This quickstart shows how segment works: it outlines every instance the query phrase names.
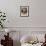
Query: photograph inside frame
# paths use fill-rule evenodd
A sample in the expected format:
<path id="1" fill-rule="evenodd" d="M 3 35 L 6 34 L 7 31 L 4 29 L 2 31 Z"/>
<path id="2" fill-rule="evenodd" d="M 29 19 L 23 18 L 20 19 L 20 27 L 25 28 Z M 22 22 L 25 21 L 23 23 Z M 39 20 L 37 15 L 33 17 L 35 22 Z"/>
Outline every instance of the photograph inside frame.
<path id="1" fill-rule="evenodd" d="M 20 6 L 20 16 L 24 17 L 28 17 L 29 15 L 29 6 Z"/>

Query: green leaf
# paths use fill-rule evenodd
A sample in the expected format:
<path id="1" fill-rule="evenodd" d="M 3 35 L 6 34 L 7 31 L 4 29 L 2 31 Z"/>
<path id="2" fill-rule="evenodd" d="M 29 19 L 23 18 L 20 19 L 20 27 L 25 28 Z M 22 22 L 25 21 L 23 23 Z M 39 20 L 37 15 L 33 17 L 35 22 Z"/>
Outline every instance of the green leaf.
<path id="1" fill-rule="evenodd" d="M 3 16 L 1 15 L 0 15 L 1 18 Z"/>
<path id="2" fill-rule="evenodd" d="M 7 17 L 5 16 L 4 16 L 2 17 Z"/>
<path id="3" fill-rule="evenodd" d="M 5 16 L 5 13 L 4 14 Z"/>
<path id="4" fill-rule="evenodd" d="M 1 11 L 0 13 L 2 13 Z"/>
<path id="5" fill-rule="evenodd" d="M 0 22 L 1 24 L 1 20 Z"/>
<path id="6" fill-rule="evenodd" d="M 3 25 L 0 26 L 3 28 Z"/>
<path id="7" fill-rule="evenodd" d="M 7 19 L 2 19 L 0 20 L 5 21 Z"/>

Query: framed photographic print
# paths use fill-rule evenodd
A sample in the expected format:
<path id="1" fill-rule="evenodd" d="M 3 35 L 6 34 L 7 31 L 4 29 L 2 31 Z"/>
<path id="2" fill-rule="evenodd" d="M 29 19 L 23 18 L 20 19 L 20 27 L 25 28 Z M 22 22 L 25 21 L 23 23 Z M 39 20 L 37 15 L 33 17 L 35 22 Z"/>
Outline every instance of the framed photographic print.
<path id="1" fill-rule="evenodd" d="M 20 6 L 20 16 L 23 17 L 28 17 L 29 15 L 29 6 Z"/>

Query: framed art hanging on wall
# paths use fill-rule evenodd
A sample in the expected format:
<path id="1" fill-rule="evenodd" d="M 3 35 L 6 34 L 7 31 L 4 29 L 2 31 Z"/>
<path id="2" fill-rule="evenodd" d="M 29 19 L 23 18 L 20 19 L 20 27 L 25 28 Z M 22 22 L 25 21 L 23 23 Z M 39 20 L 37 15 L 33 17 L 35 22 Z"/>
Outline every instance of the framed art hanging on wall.
<path id="1" fill-rule="evenodd" d="M 20 16 L 23 17 L 28 17 L 29 15 L 29 6 L 20 6 Z"/>

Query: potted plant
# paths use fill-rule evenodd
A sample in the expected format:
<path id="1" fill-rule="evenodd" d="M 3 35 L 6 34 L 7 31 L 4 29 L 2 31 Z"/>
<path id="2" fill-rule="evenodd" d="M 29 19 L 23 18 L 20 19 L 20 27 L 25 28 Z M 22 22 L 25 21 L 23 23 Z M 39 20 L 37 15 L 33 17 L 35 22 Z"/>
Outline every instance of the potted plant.
<path id="1" fill-rule="evenodd" d="M 4 12 L 0 11 L 0 27 L 3 28 L 4 28 L 4 23 L 6 19 L 6 16 Z"/>

